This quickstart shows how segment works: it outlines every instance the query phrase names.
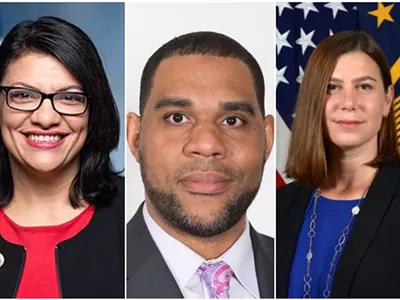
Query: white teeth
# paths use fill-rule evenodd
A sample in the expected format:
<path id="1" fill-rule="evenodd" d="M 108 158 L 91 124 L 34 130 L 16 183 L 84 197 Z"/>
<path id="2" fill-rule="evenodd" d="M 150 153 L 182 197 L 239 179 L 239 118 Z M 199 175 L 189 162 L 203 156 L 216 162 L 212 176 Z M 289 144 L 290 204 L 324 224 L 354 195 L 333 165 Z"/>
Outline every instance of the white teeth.
<path id="1" fill-rule="evenodd" d="M 61 138 L 61 136 L 57 135 L 28 135 L 28 138 L 33 141 L 36 142 L 52 142 L 59 141 Z"/>

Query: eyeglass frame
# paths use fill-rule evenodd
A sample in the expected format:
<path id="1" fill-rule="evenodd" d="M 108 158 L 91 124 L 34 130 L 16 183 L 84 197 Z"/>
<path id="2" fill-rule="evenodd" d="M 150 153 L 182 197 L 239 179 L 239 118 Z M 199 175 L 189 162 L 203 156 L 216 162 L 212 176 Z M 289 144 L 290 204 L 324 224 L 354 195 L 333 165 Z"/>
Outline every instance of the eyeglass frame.
<path id="1" fill-rule="evenodd" d="M 35 89 L 23 87 L 7 86 L 0 86 L 0 91 L 2 90 L 6 92 L 6 102 L 8 107 L 12 109 L 17 111 L 28 112 L 33 112 L 39 109 L 44 101 L 45 99 L 49 99 L 51 103 L 53 108 L 57 113 L 61 115 L 72 116 L 78 116 L 83 114 L 87 111 L 88 107 L 89 97 L 86 93 L 80 92 L 59 92 L 47 94 Z M 82 95 L 86 97 L 86 103 L 84 111 L 80 113 L 75 114 L 63 113 L 59 111 L 55 108 L 54 101 L 54 97 L 57 95 L 62 94 L 64 93 L 68 93 Z M 20 109 L 13 107 L 9 104 L 9 93 L 11 90 L 15 90 L 16 89 L 20 89 L 35 92 L 41 95 L 41 99 L 38 106 L 34 109 Z"/>

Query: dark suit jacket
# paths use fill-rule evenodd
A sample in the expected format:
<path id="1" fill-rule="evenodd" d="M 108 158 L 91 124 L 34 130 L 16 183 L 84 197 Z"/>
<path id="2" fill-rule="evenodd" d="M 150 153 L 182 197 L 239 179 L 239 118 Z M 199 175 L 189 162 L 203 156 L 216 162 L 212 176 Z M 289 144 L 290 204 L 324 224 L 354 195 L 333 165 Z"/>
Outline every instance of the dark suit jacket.
<path id="1" fill-rule="evenodd" d="M 152 238 L 145 223 L 142 213 L 143 203 L 134 216 L 129 222 L 127 228 L 127 298 L 184 298 L 174 278 Z M 259 290 L 261 298 L 274 298 L 274 259 L 273 255 L 274 247 L 272 238 L 259 234 L 251 227 L 250 231 L 253 247 Z"/>
<path id="2" fill-rule="evenodd" d="M 331 298 L 386 298 L 391 297 L 400 298 L 400 169 L 398 164 L 384 164 L 380 168 L 369 190 L 366 198 L 352 230 L 337 266 L 332 285 Z M 313 189 L 295 182 L 280 188 L 277 193 L 277 298 L 287 298 L 288 292 L 288 282 L 299 233 L 302 226 L 304 215 Z"/>

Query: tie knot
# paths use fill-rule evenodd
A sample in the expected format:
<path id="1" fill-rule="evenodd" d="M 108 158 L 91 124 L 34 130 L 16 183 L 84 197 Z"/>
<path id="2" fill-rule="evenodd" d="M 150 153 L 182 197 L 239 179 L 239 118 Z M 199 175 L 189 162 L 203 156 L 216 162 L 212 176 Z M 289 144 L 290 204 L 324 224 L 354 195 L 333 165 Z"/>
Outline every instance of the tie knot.
<path id="1" fill-rule="evenodd" d="M 229 294 L 230 282 L 233 272 L 229 265 L 222 261 L 212 263 L 204 263 L 198 268 L 197 273 L 204 281 L 209 290 L 210 294 L 210 298 L 229 298 Z"/>

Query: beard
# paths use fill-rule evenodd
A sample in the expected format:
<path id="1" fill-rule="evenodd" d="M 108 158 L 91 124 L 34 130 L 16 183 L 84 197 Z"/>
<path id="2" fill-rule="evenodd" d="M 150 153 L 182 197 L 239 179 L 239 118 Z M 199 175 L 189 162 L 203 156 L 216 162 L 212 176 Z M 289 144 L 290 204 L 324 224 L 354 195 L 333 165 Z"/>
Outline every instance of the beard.
<path id="1" fill-rule="evenodd" d="M 156 209 L 163 217 L 167 221 L 176 228 L 192 236 L 204 238 L 209 238 L 218 235 L 227 231 L 239 222 L 246 213 L 249 207 L 257 194 L 260 187 L 265 163 L 265 156 L 259 172 L 259 180 L 249 188 L 241 191 L 237 191 L 235 196 L 228 197 L 222 209 L 218 212 L 212 221 L 203 221 L 201 217 L 188 214 L 177 194 L 170 189 L 155 187 L 149 179 L 145 157 L 139 150 L 141 174 L 145 189 L 149 199 Z M 204 167 L 208 164 L 202 161 L 198 161 L 191 164 L 190 166 L 176 172 L 172 177 L 177 179 L 189 171 L 217 171 L 222 173 L 241 184 L 244 177 L 226 168 L 217 168 L 214 166 Z"/>

